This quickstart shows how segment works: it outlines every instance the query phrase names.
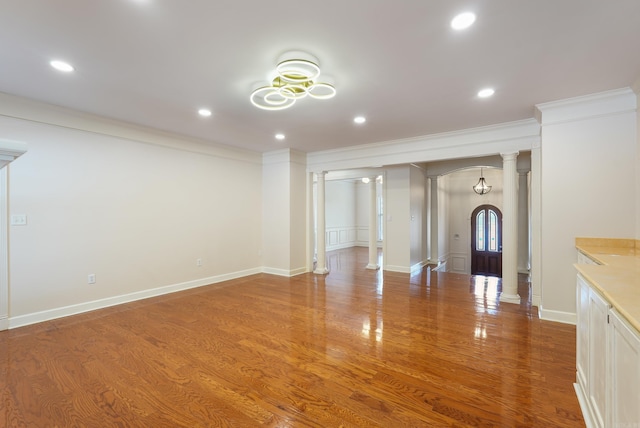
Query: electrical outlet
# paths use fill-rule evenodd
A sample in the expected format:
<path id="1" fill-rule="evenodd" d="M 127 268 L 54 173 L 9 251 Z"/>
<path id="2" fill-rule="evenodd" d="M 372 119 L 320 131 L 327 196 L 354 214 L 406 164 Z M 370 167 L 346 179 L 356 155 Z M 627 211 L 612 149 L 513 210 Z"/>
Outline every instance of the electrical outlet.
<path id="1" fill-rule="evenodd" d="M 203 259 L 198 258 L 196 261 L 196 266 L 201 267 L 203 263 L 202 260 Z"/>
<path id="2" fill-rule="evenodd" d="M 96 275 L 94 274 L 89 274 L 88 277 L 88 284 L 95 284 L 96 282 Z"/>

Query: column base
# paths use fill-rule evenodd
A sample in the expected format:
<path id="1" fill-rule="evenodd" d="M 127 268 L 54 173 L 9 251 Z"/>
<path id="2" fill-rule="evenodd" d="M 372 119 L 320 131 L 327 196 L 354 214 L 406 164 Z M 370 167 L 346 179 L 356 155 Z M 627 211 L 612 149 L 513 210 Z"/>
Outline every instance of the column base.
<path id="1" fill-rule="evenodd" d="M 502 302 L 507 303 L 520 304 L 521 302 L 521 297 L 517 294 L 511 295 L 502 293 L 500 296 L 499 301 Z"/>
<path id="2" fill-rule="evenodd" d="M 326 268 L 318 268 L 313 271 L 314 274 L 317 274 L 324 275 L 329 273 L 329 269 L 325 267 Z"/>
<path id="3" fill-rule="evenodd" d="M 366 267 L 366 269 L 374 270 L 378 270 L 380 267 L 379 265 L 375 264 L 368 264 Z"/>

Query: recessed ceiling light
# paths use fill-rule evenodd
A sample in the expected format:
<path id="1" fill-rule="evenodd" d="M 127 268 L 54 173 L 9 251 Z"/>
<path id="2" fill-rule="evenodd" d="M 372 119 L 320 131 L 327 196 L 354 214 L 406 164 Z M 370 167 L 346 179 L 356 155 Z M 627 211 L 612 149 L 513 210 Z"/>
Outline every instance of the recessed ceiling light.
<path id="1" fill-rule="evenodd" d="M 281 133 L 279 133 L 275 135 L 275 138 L 279 140 L 283 140 L 285 139 L 285 135 Z"/>
<path id="2" fill-rule="evenodd" d="M 366 118 L 363 116 L 358 116 L 354 118 L 354 122 L 357 124 L 362 124 L 366 122 Z"/>
<path id="3" fill-rule="evenodd" d="M 451 23 L 451 27 L 455 30 L 461 30 L 465 29 L 469 27 L 474 23 L 476 19 L 476 15 L 471 12 L 464 12 L 454 17 Z"/>
<path id="4" fill-rule="evenodd" d="M 481 98 L 487 98 L 492 96 L 493 94 L 494 96 L 495 90 L 492 88 L 487 88 L 480 90 L 477 95 Z"/>
<path id="5" fill-rule="evenodd" d="M 202 108 L 198 110 L 198 114 L 203 117 L 208 117 L 212 115 L 212 114 L 211 110 L 204 108 Z"/>
<path id="6" fill-rule="evenodd" d="M 68 63 L 63 61 L 57 60 L 52 60 L 51 62 L 50 60 L 50 65 L 57 70 L 64 72 L 70 72 L 74 71 L 74 67 Z"/>

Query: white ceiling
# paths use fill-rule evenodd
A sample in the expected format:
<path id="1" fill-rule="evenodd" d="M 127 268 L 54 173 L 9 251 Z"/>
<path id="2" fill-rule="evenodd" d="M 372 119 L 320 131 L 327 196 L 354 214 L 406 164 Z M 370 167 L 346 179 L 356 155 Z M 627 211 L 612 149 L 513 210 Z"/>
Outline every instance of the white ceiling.
<path id="1" fill-rule="evenodd" d="M 2 0 L 0 7 L 0 91 L 210 141 L 264 152 L 289 147 L 307 152 L 418 136 L 532 118 L 535 104 L 629 86 L 640 76 L 640 0 L 438 0 L 327 0 L 321 1 L 243 0 Z M 252 106 L 248 98 L 256 82 L 264 81 L 282 53 L 299 49 L 318 57 L 322 71 L 333 78 L 338 95 L 329 101 L 303 99 L 287 111 L 263 111 Z M 457 13 L 470 10 L 478 15 L 474 27 L 455 33 L 448 24 Z M 66 75 L 52 69 L 48 64 L 51 59 L 63 59 L 74 65 L 77 71 Z M 475 93 L 490 85 L 497 91 L 491 99 L 479 99 Z M 210 119 L 197 116 L 197 109 L 207 106 L 214 112 Z M 352 118 L 360 113 L 368 118 L 365 125 L 355 125 Z M 283 142 L 273 138 L 278 131 L 287 135 Z"/>

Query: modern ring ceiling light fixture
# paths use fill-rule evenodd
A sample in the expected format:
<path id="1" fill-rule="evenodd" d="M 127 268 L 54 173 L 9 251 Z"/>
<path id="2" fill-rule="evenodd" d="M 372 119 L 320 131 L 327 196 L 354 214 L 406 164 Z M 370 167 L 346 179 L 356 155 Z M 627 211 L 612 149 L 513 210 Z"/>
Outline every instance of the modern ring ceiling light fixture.
<path id="1" fill-rule="evenodd" d="M 481 170 L 481 176 L 478 182 L 473 188 L 474 192 L 480 195 L 482 195 L 486 194 L 490 192 L 492 188 L 492 186 L 488 186 L 486 183 L 482 173 L 482 167 Z"/>
<path id="2" fill-rule="evenodd" d="M 274 71 L 270 76 L 270 83 L 266 86 L 261 86 L 254 90 L 250 97 L 251 103 L 258 108 L 266 110 L 281 110 L 291 107 L 298 100 L 308 96 L 315 99 L 329 99 L 335 97 L 336 91 L 331 83 L 318 81 L 321 71 L 316 58 L 303 52 L 287 52 L 280 58 Z"/>

